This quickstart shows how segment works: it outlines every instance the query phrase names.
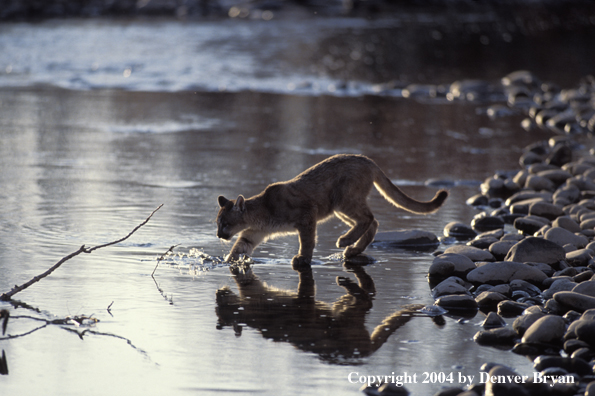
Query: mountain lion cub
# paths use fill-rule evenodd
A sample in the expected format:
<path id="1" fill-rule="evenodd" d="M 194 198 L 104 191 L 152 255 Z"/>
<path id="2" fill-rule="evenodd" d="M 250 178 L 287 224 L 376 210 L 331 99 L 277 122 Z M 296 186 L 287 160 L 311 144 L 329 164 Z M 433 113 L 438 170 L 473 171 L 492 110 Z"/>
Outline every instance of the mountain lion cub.
<path id="1" fill-rule="evenodd" d="M 220 208 L 217 217 L 217 237 L 228 241 L 239 232 L 239 236 L 225 260 L 237 260 L 241 254 L 251 255 L 255 247 L 273 236 L 297 231 L 300 244 L 299 253 L 291 260 L 294 267 L 310 264 L 316 241 L 316 223 L 335 215 L 352 228 L 338 239 L 336 247 L 345 248 L 344 255 L 348 259 L 362 253 L 373 240 L 379 225 L 367 204 L 366 199 L 374 185 L 385 198 L 394 205 L 414 213 L 426 214 L 434 212 L 441 207 L 449 193 L 445 190 L 439 190 L 431 201 L 423 202 L 409 197 L 393 184 L 381 169 L 370 159 L 361 155 L 335 155 L 313 166 L 291 180 L 271 184 L 260 194 L 246 199 L 240 194 L 236 200 L 229 200 L 222 196 L 217 197 Z"/>

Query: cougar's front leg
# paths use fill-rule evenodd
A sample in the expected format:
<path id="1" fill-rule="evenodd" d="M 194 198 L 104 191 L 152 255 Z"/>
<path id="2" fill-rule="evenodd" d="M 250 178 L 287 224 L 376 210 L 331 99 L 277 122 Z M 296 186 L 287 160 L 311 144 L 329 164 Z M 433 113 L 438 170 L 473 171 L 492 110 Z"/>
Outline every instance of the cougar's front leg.
<path id="1" fill-rule="evenodd" d="M 294 256 L 292 260 L 292 264 L 293 268 L 298 268 L 301 266 L 309 265 L 311 262 L 315 245 L 316 239 L 316 221 L 312 221 L 305 224 L 296 226 L 298 231 L 300 246 L 299 250 L 298 255 Z"/>
<path id="2" fill-rule="evenodd" d="M 225 261 L 228 262 L 238 260 L 241 255 L 251 256 L 254 249 L 265 238 L 258 233 L 249 231 L 244 231 L 240 233 L 237 240 L 233 246 L 229 254 L 225 257 Z"/>

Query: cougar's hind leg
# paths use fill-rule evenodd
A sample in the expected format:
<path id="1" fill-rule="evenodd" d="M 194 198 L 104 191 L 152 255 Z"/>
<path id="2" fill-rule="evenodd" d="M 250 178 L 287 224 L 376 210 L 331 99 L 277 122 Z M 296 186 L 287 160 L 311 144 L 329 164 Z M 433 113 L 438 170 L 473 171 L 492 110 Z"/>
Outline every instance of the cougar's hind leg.
<path id="1" fill-rule="evenodd" d="M 361 238 L 352 246 L 347 247 L 344 252 L 344 256 L 348 258 L 356 256 L 362 253 L 373 241 L 377 231 L 379 225 L 378 221 L 374 219 L 372 223 Z"/>
<path id="2" fill-rule="evenodd" d="M 356 212 L 354 211 L 350 213 L 345 211 L 337 213 L 338 217 L 352 227 L 349 231 L 340 237 L 337 242 L 337 247 L 341 248 L 352 245 L 364 236 L 364 235 L 375 221 L 373 214 L 367 207 L 363 208 Z"/>

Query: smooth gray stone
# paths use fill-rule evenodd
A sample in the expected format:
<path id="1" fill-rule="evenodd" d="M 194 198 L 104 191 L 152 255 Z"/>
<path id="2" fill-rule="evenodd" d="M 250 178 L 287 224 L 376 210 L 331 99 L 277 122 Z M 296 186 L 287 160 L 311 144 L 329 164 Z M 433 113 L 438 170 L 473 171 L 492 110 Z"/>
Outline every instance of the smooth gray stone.
<path id="1" fill-rule="evenodd" d="M 555 315 L 547 315 L 538 319 L 527 329 L 522 338 L 522 343 L 545 344 L 561 344 L 566 330 L 566 323 L 563 317 Z"/>
<path id="2" fill-rule="evenodd" d="M 470 246 L 462 245 L 455 245 L 446 249 L 444 253 L 453 253 L 463 255 L 475 262 L 482 261 L 494 261 L 495 259 L 493 255 L 488 251 Z"/>
<path id="3" fill-rule="evenodd" d="M 467 280 L 472 283 L 481 284 L 485 283 L 495 285 L 503 283 L 510 283 L 511 280 L 520 279 L 539 285 L 548 277 L 542 271 L 535 267 L 523 263 L 507 261 L 499 262 L 488 263 L 473 270 L 467 274 Z"/>
<path id="4" fill-rule="evenodd" d="M 559 245 L 554 242 L 541 238 L 533 237 L 529 237 L 522 240 L 513 246 L 506 257 L 504 261 L 523 262 L 536 262 L 548 264 L 555 264 L 564 259 L 566 255 L 565 250 Z"/>
<path id="5" fill-rule="evenodd" d="M 583 312 L 587 310 L 595 308 L 595 297 L 593 297 L 571 291 L 563 291 L 561 292 L 555 293 L 553 297 L 555 301 L 562 305 L 570 308 L 578 312 Z"/>

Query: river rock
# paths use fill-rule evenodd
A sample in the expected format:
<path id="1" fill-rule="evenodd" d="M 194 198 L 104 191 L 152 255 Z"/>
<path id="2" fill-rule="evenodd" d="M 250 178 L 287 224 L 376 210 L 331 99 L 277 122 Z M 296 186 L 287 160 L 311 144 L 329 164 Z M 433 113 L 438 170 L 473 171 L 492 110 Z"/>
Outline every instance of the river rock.
<path id="1" fill-rule="evenodd" d="M 524 190 L 514 194 L 505 201 L 505 205 L 509 207 L 516 203 L 524 201 L 536 199 L 536 200 L 532 202 L 545 201 L 551 201 L 552 197 L 552 193 L 545 192 L 537 192 L 526 190 Z"/>
<path id="2" fill-rule="evenodd" d="M 498 239 L 492 236 L 487 236 L 481 237 L 479 236 L 477 237 L 471 241 L 467 242 L 467 246 L 472 246 L 481 249 L 487 249 L 492 244 L 499 241 Z"/>
<path id="3" fill-rule="evenodd" d="M 566 262 L 572 266 L 576 267 L 581 266 L 587 266 L 591 258 L 593 257 L 594 253 L 591 249 L 580 249 L 578 250 L 572 251 L 566 254 Z"/>
<path id="4" fill-rule="evenodd" d="M 578 223 L 568 216 L 561 216 L 557 218 L 552 222 L 552 227 L 560 227 L 565 229 L 573 233 L 576 233 L 581 231 L 581 227 Z"/>
<path id="5" fill-rule="evenodd" d="M 508 300 L 508 297 L 500 293 L 493 291 L 486 291 L 479 294 L 475 299 L 480 309 L 484 310 L 493 311 L 497 309 L 498 304 L 502 301 Z"/>
<path id="6" fill-rule="evenodd" d="M 546 314 L 542 312 L 538 312 L 534 313 L 526 313 L 516 318 L 513 323 L 512 328 L 516 331 L 519 336 L 523 336 L 527 329 L 535 322 L 542 317 L 546 316 Z"/>
<path id="7" fill-rule="evenodd" d="M 557 279 L 550 285 L 548 289 L 543 292 L 543 297 L 545 300 L 553 298 L 554 294 L 561 291 L 571 291 L 578 285 L 570 278 L 560 278 L 562 279 Z"/>
<path id="8" fill-rule="evenodd" d="M 429 276 L 432 278 L 447 278 L 450 276 L 466 277 L 467 273 L 476 268 L 476 267 L 472 260 L 463 255 L 451 253 L 444 253 L 434 258 L 433 262 L 429 269 Z"/>
<path id="9" fill-rule="evenodd" d="M 515 331 L 510 328 L 506 327 L 501 327 L 487 330 L 479 331 L 473 337 L 474 341 L 481 345 L 489 346 L 496 345 L 506 345 L 511 346 L 515 344 L 518 340 L 518 336 Z"/>
<path id="10" fill-rule="evenodd" d="M 376 234 L 374 241 L 376 243 L 381 243 L 388 244 L 393 246 L 402 247 L 425 246 L 434 246 L 439 244 L 439 241 L 436 235 L 428 231 L 420 230 L 395 230 L 397 231 L 380 232 Z"/>
<path id="11" fill-rule="evenodd" d="M 450 277 L 441 282 L 435 287 L 432 290 L 432 297 L 436 299 L 442 296 L 448 295 L 461 294 L 466 294 L 471 295 L 469 291 L 462 283 L 464 283 L 461 279 L 454 277 Z M 460 279 L 460 282 L 456 281 Z"/>
<path id="12" fill-rule="evenodd" d="M 532 266 L 517 262 L 506 261 L 502 262 L 495 262 L 485 264 L 473 270 L 467 274 L 467 280 L 475 284 L 481 284 L 485 283 L 495 285 L 503 283 L 508 283 L 515 279 L 521 279 L 537 285 L 540 285 L 547 277 L 542 271 Z"/>
<path id="13" fill-rule="evenodd" d="M 580 189 L 575 185 L 570 184 L 557 189 L 554 193 L 552 197 L 554 203 L 561 202 L 566 202 L 567 204 L 574 203 L 579 200 L 580 194 Z"/>
<path id="14" fill-rule="evenodd" d="M 512 247 L 505 259 L 505 261 L 518 262 L 538 262 L 548 264 L 555 264 L 564 259 L 566 254 L 565 250 L 559 245 L 554 242 L 549 241 L 542 238 L 532 237 L 528 237 L 519 242 Z"/>
<path id="15" fill-rule="evenodd" d="M 444 235 L 462 239 L 469 239 L 475 237 L 477 234 L 477 232 L 473 230 L 470 226 L 463 223 L 457 222 L 449 222 L 445 227 L 443 231 Z"/>
<path id="16" fill-rule="evenodd" d="M 595 218 L 589 218 L 591 219 L 586 219 L 580 223 L 580 229 L 583 230 L 591 230 L 595 228 Z"/>
<path id="17" fill-rule="evenodd" d="M 563 228 L 559 227 L 555 227 L 548 230 L 545 234 L 545 239 L 556 243 L 561 246 L 568 244 L 573 245 L 578 248 L 582 248 L 586 246 L 588 242 L 588 240 L 585 236 L 581 235 L 577 235 Z"/>
<path id="18" fill-rule="evenodd" d="M 591 297 L 595 297 L 595 280 L 590 280 L 592 281 L 587 281 L 580 283 L 573 288 L 572 290 L 573 292 L 583 294 Z"/>
<path id="19" fill-rule="evenodd" d="M 444 253 L 451 253 L 463 255 L 470 259 L 474 262 L 483 261 L 494 261 L 495 259 L 493 255 L 487 251 L 470 246 L 462 245 L 455 245 L 446 249 Z"/>
<path id="20" fill-rule="evenodd" d="M 549 220 L 553 220 L 560 216 L 564 216 L 564 212 L 561 207 L 557 206 L 557 205 L 545 202 L 536 202 L 531 204 L 529 208 L 529 215 L 534 215 L 547 218 Z"/>
<path id="21" fill-rule="evenodd" d="M 553 297 L 555 301 L 578 312 L 583 312 L 587 310 L 595 308 L 595 297 L 593 297 L 571 291 L 564 291 L 555 293 Z"/>
<path id="22" fill-rule="evenodd" d="M 595 381 L 592 381 L 587 385 L 584 396 L 595 396 Z"/>
<path id="23" fill-rule="evenodd" d="M 513 224 L 514 228 L 522 232 L 526 235 L 533 235 L 539 231 L 542 227 L 546 226 L 550 223 L 547 219 L 536 216 L 528 216 L 519 217 L 514 220 Z"/>
<path id="24" fill-rule="evenodd" d="M 547 315 L 537 320 L 527 329 L 522 338 L 522 342 L 532 344 L 546 344 L 555 345 L 562 344 L 562 339 L 566 330 L 566 322 L 562 317 L 555 315 Z"/>
<path id="25" fill-rule="evenodd" d="M 574 329 L 574 331 L 578 340 L 588 343 L 591 347 L 595 347 L 595 320 L 579 320 L 578 323 Z"/>
<path id="26" fill-rule="evenodd" d="M 473 219 L 471 224 L 472 228 L 476 230 L 481 232 L 491 230 L 502 229 L 505 224 L 503 220 L 499 217 L 493 216 L 480 216 L 482 217 L 477 217 Z"/>
<path id="27" fill-rule="evenodd" d="M 539 176 L 544 177 L 550 180 L 555 184 L 559 186 L 565 182 L 568 178 L 572 177 L 572 174 L 564 170 L 557 168 L 554 169 L 544 170 L 536 173 Z"/>
<path id="28" fill-rule="evenodd" d="M 530 189 L 537 191 L 554 191 L 556 186 L 552 181 L 544 177 L 535 175 L 529 175 L 526 180 L 524 187 Z"/>
<path id="29" fill-rule="evenodd" d="M 504 260 L 510 250 L 517 242 L 512 240 L 506 240 L 504 241 L 499 241 L 491 244 L 488 249 L 490 253 L 494 256 L 496 260 Z"/>
<path id="30" fill-rule="evenodd" d="M 448 310 L 449 311 L 469 311 L 478 309 L 477 303 L 473 297 L 468 295 L 450 295 L 441 297 L 436 301 L 436 305 Z"/>
<path id="31" fill-rule="evenodd" d="M 520 315 L 527 309 L 530 307 L 530 304 L 509 300 L 499 302 L 497 309 L 497 313 L 502 316 L 507 317 L 514 317 Z"/>
<path id="32" fill-rule="evenodd" d="M 554 367 L 562 368 L 569 372 L 576 373 L 582 376 L 592 373 L 592 369 L 590 368 L 589 364 L 581 359 L 575 359 L 567 357 L 548 355 L 541 355 L 534 359 L 534 367 L 536 371 L 542 371 Z"/>
<path id="33" fill-rule="evenodd" d="M 490 312 L 482 323 L 481 326 L 485 329 L 489 329 L 498 328 L 506 326 L 506 324 L 505 320 L 496 313 L 494 312 Z"/>

